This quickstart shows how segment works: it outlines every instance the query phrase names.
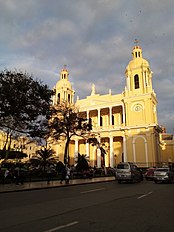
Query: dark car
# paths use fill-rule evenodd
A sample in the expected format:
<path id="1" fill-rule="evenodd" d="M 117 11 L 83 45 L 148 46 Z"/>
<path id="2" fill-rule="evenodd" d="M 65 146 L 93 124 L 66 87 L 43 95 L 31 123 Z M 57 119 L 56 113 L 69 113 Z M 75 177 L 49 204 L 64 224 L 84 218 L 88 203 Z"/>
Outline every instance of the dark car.
<path id="1" fill-rule="evenodd" d="M 152 168 L 148 168 L 144 175 L 145 179 L 148 180 L 154 180 L 154 173 L 156 169 L 157 168 L 150 167 Z"/>

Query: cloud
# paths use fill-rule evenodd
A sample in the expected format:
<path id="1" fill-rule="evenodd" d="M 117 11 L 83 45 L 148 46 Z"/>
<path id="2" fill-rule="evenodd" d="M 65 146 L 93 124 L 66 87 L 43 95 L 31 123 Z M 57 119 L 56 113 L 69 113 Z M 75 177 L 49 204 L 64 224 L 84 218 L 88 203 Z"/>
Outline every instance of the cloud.
<path id="1" fill-rule="evenodd" d="M 79 95 L 81 99 L 90 94 L 91 90 L 91 84 L 95 82 L 96 90 L 99 94 L 106 94 L 110 88 L 113 94 L 121 93 L 124 89 L 125 83 L 125 69 L 127 65 L 132 58 L 131 53 L 135 37 L 139 40 L 143 50 L 143 57 L 149 61 L 153 73 L 153 88 L 157 94 L 159 122 L 167 127 L 168 131 L 173 132 L 173 126 L 174 122 L 173 113 L 173 93 L 174 83 L 173 79 L 174 67 L 174 63 L 173 59 L 174 55 L 174 35 L 173 26 L 174 16 L 173 14 L 174 2 L 170 0 L 129 0 L 119 0 L 115 1 L 111 0 L 69 0 L 63 1 L 51 0 L 28 0 L 26 1 L 16 0 L 1 1 L 0 16 L 0 28 L 1 32 L 0 41 L 0 65 L 1 69 L 7 67 L 25 70 L 44 81 L 52 88 L 59 79 L 59 75 L 62 67 L 66 64 L 70 73 L 70 79 L 76 91 L 76 96 Z"/>

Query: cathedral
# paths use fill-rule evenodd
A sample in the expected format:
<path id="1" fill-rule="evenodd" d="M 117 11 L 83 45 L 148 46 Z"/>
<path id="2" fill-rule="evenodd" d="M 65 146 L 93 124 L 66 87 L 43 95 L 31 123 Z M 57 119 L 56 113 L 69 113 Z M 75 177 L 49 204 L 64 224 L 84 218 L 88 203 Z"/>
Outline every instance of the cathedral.
<path id="1" fill-rule="evenodd" d="M 73 90 L 72 85 L 68 78 L 69 72 L 65 65 L 60 74 L 60 80 L 56 83 L 55 90 L 55 95 L 53 99 L 53 105 L 59 104 L 62 100 L 76 105 L 83 116 L 92 122 L 92 131 L 97 138 L 99 146 L 95 146 L 89 143 L 82 138 L 74 136 L 70 142 L 69 149 L 70 164 L 74 165 L 77 159 L 78 153 L 85 154 L 91 166 L 102 167 L 100 166 L 111 167 L 115 167 L 118 162 L 134 162 L 140 167 L 148 167 L 157 165 L 161 162 L 160 133 L 162 132 L 161 128 L 158 124 L 157 111 L 157 98 L 152 85 L 152 73 L 149 62 L 143 58 L 142 49 L 139 45 L 133 46 L 132 55 L 132 59 L 128 64 L 125 71 L 125 87 L 122 93 L 114 95 L 113 96 L 110 89 L 108 94 L 101 95 L 96 93 L 94 83 L 92 86 L 90 95 L 83 99 L 77 98 L 76 103 L 74 100 L 75 91 Z M 60 141 L 57 143 L 52 145 L 52 147 L 56 152 L 60 161 L 63 161 L 64 145 L 64 141 Z"/>

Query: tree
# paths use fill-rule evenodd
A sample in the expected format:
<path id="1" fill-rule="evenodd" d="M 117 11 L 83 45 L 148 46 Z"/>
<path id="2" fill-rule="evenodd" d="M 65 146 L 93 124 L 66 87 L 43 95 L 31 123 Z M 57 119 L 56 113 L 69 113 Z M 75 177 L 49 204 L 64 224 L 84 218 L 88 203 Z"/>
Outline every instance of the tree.
<path id="1" fill-rule="evenodd" d="M 48 86 L 37 80 L 34 80 L 32 76 L 27 73 L 23 73 L 20 71 L 11 71 L 5 70 L 0 72 L 0 128 L 6 135 L 6 141 L 4 145 L 4 149 L 9 150 L 12 136 L 17 137 L 21 136 L 23 134 L 30 136 L 39 136 L 41 131 L 40 128 L 41 122 L 49 118 L 50 109 L 51 97 L 53 93 L 48 87 Z M 47 134 L 47 131 L 45 132 L 41 132 Z"/>
<path id="2" fill-rule="evenodd" d="M 76 170 L 82 172 L 89 169 L 89 165 L 87 159 L 86 160 L 86 155 L 81 154 L 83 155 L 78 154 L 78 159 L 76 167 Z"/>
<path id="3" fill-rule="evenodd" d="M 17 160 L 22 159 L 27 157 L 27 154 L 24 153 L 20 151 L 9 151 L 8 158 L 9 159 L 16 159 Z M 6 159 L 6 152 L 4 150 L 0 150 L 0 159 Z"/>
<path id="4" fill-rule="evenodd" d="M 54 157 L 53 156 L 55 152 L 49 147 L 45 146 L 43 147 L 39 150 L 36 153 L 35 159 L 37 160 L 39 164 L 43 167 L 43 168 L 45 172 L 46 166 L 47 164 L 51 164 L 54 160 Z M 31 161 L 32 163 L 32 159 L 31 157 Z"/>
<path id="5" fill-rule="evenodd" d="M 82 117 L 82 115 L 74 105 L 71 105 L 67 103 L 62 103 L 52 108 L 52 118 L 50 121 L 50 136 L 55 140 L 59 140 L 60 138 L 65 140 L 64 161 L 65 164 L 69 163 L 68 162 L 68 149 L 70 141 L 73 136 L 77 136 L 84 137 L 88 135 L 90 130 L 92 129 L 91 125 L 86 118 Z"/>

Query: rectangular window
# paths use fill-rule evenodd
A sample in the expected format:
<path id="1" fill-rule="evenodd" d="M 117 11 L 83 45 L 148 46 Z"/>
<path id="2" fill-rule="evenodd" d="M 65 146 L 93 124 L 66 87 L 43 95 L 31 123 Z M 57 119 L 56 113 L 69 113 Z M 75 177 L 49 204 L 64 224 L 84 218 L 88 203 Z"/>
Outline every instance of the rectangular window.
<path id="1" fill-rule="evenodd" d="M 100 117 L 100 126 L 103 126 L 103 119 L 104 118 Z"/>
<path id="2" fill-rule="evenodd" d="M 114 125 L 114 115 L 112 115 L 112 125 Z"/>

